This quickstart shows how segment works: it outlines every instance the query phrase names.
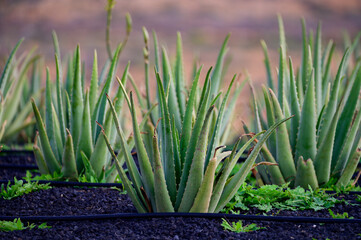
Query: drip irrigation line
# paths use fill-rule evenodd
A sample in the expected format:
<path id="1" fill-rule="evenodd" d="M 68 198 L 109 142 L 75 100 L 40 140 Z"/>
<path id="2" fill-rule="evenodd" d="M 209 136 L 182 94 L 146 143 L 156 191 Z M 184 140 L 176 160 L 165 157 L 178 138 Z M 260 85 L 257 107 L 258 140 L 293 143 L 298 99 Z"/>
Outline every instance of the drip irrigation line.
<path id="1" fill-rule="evenodd" d="M 361 219 L 338 219 L 328 218 L 306 217 L 273 216 L 253 215 L 221 214 L 223 213 L 118 213 L 114 214 L 107 214 L 85 215 L 69 216 L 71 215 L 59 216 L 0 216 L 0 220 L 11 221 L 19 217 L 22 221 L 33 222 L 37 222 L 64 221 L 82 221 L 97 220 L 120 219 L 139 219 L 162 218 L 182 217 L 189 218 L 196 218 L 219 219 L 223 218 L 227 219 L 242 220 L 271 221 L 284 222 L 293 222 L 316 223 L 354 223 L 361 224 Z"/>
<path id="2" fill-rule="evenodd" d="M 123 184 L 119 183 L 98 183 L 78 182 L 72 182 L 58 181 L 38 180 L 33 180 L 30 182 L 37 182 L 40 184 L 45 184 L 49 183 L 51 185 L 49 186 L 60 187 L 104 187 L 108 187 L 106 188 L 115 187 L 122 188 L 123 186 Z M 14 184 L 14 180 L 0 180 L 0 184 L 6 184 L 9 182 L 12 184 Z"/>
<path id="3" fill-rule="evenodd" d="M 18 153 L 20 155 L 32 155 L 33 157 L 34 153 L 33 155 L 33 150 L 1 150 L 0 155 L 1 156 L 5 156 L 7 153 L 11 154 Z"/>
<path id="4" fill-rule="evenodd" d="M 24 169 L 29 170 L 38 169 L 38 166 L 36 165 L 25 165 L 9 164 L 0 164 L 0 169 Z"/>

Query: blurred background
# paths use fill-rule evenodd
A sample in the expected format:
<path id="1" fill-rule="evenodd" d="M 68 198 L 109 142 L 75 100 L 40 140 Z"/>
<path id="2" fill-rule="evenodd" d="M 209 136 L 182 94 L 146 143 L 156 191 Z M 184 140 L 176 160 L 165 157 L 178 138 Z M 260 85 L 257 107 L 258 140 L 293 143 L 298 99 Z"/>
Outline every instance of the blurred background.
<path id="1" fill-rule="evenodd" d="M 182 33 L 184 53 L 185 74 L 190 78 L 193 60 L 196 56 L 206 69 L 214 64 L 219 50 L 226 35 L 231 32 L 228 55 L 233 60 L 225 79 L 228 82 L 234 73 L 245 75 L 246 70 L 254 82 L 256 89 L 267 82 L 260 39 L 264 39 L 268 46 L 272 67 L 275 75 L 278 62 L 278 34 L 277 13 L 283 17 L 288 45 L 288 52 L 297 66 L 300 61 L 301 47 L 301 28 L 300 19 L 305 17 L 308 29 L 316 29 L 317 23 L 322 21 L 323 40 L 334 39 L 338 50 L 336 59 L 340 59 L 343 46 L 343 34 L 346 30 L 353 38 L 361 28 L 361 0 L 259 0 L 255 1 L 239 0 L 184 0 L 180 1 L 162 0 L 139 0 L 125 1 L 117 0 L 113 10 L 111 28 L 111 41 L 113 49 L 125 34 L 125 13 L 130 12 L 133 22 L 133 29 L 129 41 L 120 58 L 118 74 L 123 70 L 127 61 L 131 60 L 131 72 L 141 90 L 145 92 L 143 69 L 143 47 L 142 26 L 157 32 L 160 44 L 166 46 L 171 59 L 175 56 L 176 34 L 178 30 Z M 70 53 L 80 43 L 82 58 L 85 62 L 87 81 L 90 77 L 94 48 L 98 53 L 98 62 L 101 67 L 107 58 L 105 42 L 106 10 L 107 0 L 61 0 L 56 1 L 42 0 L 0 0 L 0 63 L 8 56 L 10 50 L 21 37 L 26 37 L 20 51 L 30 50 L 33 45 L 39 46 L 37 52 L 44 56 L 46 65 L 50 67 L 51 75 L 55 75 L 53 48 L 51 35 L 52 29 L 57 32 L 63 57 Z M 246 119 L 249 112 L 248 102 L 249 90 L 247 86 L 241 95 L 236 116 L 235 130 L 239 133 L 241 127 L 238 120 Z M 151 46 L 151 62 L 154 53 Z M 324 46 L 328 43 L 323 41 Z"/>

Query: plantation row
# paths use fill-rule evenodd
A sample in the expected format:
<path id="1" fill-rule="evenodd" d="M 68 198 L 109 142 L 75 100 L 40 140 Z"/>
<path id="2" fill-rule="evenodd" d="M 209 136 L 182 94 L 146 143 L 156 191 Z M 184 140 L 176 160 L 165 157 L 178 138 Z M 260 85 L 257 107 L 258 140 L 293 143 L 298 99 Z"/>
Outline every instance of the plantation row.
<path id="1" fill-rule="evenodd" d="M 302 61 L 300 66 L 294 66 L 288 54 L 282 19 L 279 18 L 280 37 L 279 62 L 276 81 L 273 75 L 266 44 L 262 42 L 267 73 L 267 84 L 259 94 L 251 86 L 253 114 L 244 126 L 245 134 L 233 145 L 224 150 L 230 133 L 234 114 L 237 100 L 245 84 L 252 84 L 249 78 L 237 85 L 235 74 L 228 86 L 224 86 L 225 66 L 224 62 L 229 35 L 225 38 L 214 67 L 204 70 L 202 65 L 196 67 L 192 79 L 186 79 L 184 72 L 181 34 L 177 34 L 177 48 L 174 62 L 170 62 L 166 49 L 159 47 L 157 37 L 153 31 L 153 59 L 151 55 L 150 38 L 147 30 L 143 27 L 144 47 L 144 69 L 146 94 L 141 94 L 130 73 L 130 62 L 125 66 L 118 66 L 118 61 L 132 30 L 131 17 L 126 15 L 126 37 L 113 51 L 109 43 L 109 31 L 107 31 L 107 46 L 109 61 L 99 70 L 95 51 L 90 84 L 87 88 L 79 45 L 70 57 L 62 59 L 57 36 L 53 33 L 55 54 L 56 80 L 50 80 L 50 70 L 46 68 L 46 83 L 45 92 L 41 89 L 43 62 L 33 51 L 19 55 L 17 51 L 23 39 L 16 44 L 2 70 L 0 81 L 1 100 L 0 111 L 0 140 L 3 145 L 21 144 L 22 139 L 33 141 L 33 150 L 40 173 L 48 179 L 96 182 L 112 182 L 120 180 L 138 212 L 219 212 L 231 201 L 251 171 L 255 177 L 259 186 L 274 184 L 281 186 L 287 183 L 293 188 L 317 189 L 323 187 L 345 187 L 351 182 L 361 157 L 361 102 L 360 98 L 361 78 L 359 33 L 345 50 L 335 75 L 331 71 L 331 64 L 334 60 L 335 44 L 330 40 L 325 48 L 322 44 L 320 24 L 315 36 L 307 32 L 305 22 L 302 20 Z M 121 77 L 116 76 L 118 67 L 125 67 Z M 149 81 L 155 81 L 156 88 L 153 93 Z M 205 80 L 200 79 L 201 72 L 207 72 Z M 117 90 L 113 96 L 109 91 L 115 87 Z M 245 156 L 244 163 L 239 163 L 240 158 Z M 130 84 L 135 91 L 127 90 Z"/>

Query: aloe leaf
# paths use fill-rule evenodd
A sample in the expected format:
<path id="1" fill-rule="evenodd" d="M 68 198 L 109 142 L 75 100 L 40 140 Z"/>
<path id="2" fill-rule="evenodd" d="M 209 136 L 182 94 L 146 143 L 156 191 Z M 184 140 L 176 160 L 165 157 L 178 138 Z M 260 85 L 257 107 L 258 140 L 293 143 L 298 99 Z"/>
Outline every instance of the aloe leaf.
<path id="1" fill-rule="evenodd" d="M 196 93 L 198 85 L 199 77 L 203 66 L 199 66 L 201 67 L 198 69 L 193 81 L 191 91 L 189 95 L 187 104 L 184 117 L 183 120 L 182 132 L 180 142 L 180 146 L 181 162 L 183 166 L 183 164 L 185 160 L 186 154 L 191 137 L 192 129 L 192 121 L 193 107 L 195 103 L 196 99 Z"/>
<path id="2" fill-rule="evenodd" d="M 308 53 L 309 53 L 308 49 L 306 25 L 305 21 L 302 17 L 301 21 L 302 29 L 302 56 L 301 73 L 302 71 L 301 77 L 303 89 L 306 90 L 306 88 L 308 80 L 308 74 L 310 70 L 308 68 L 308 60 L 309 58 Z"/>
<path id="3" fill-rule="evenodd" d="M 96 102 L 98 94 L 98 68 L 97 57 L 97 53 L 95 49 L 94 52 L 94 56 L 92 73 L 91 77 L 89 95 L 89 99 L 90 113 L 93 114 L 96 104 Z"/>
<path id="4" fill-rule="evenodd" d="M 278 82 L 278 101 L 281 107 L 281 109 L 284 109 L 284 104 L 285 86 L 285 70 L 286 64 L 285 66 L 285 61 L 282 48 L 280 48 L 279 51 L 279 63 Z"/>
<path id="5" fill-rule="evenodd" d="M 74 72 L 73 59 L 70 55 L 68 58 L 67 70 L 66 74 L 66 78 L 65 87 L 67 93 L 68 91 L 68 94 L 71 94 L 72 90 L 73 82 Z"/>
<path id="6" fill-rule="evenodd" d="M 193 204 L 198 191 L 203 179 L 206 153 L 207 148 L 207 144 L 209 129 L 209 124 L 214 107 L 214 105 L 208 109 L 197 144 L 197 145 L 189 172 L 189 174 L 183 197 L 178 210 L 180 212 L 189 212 Z"/>
<path id="7" fill-rule="evenodd" d="M 169 94 L 165 94 L 167 95 L 167 103 L 169 111 L 169 115 L 174 116 L 176 122 L 176 126 L 179 132 L 181 131 L 182 122 L 182 118 L 181 116 L 178 102 L 177 97 L 176 89 L 174 85 L 173 75 L 165 48 L 162 48 L 163 73 L 163 81 L 164 89 L 168 89 L 169 87 Z"/>
<path id="8" fill-rule="evenodd" d="M 55 55 L 58 56 L 59 59 L 61 59 L 60 50 L 59 43 L 57 35 L 55 31 L 52 31 L 53 44 L 54 46 Z"/>
<path id="9" fill-rule="evenodd" d="M 266 109 L 267 121 L 269 127 L 275 123 L 274 108 L 267 90 L 265 86 L 262 86 L 263 90 L 265 105 Z M 267 145 L 269 148 L 273 156 L 277 159 L 276 140 L 276 134 L 271 134 L 271 135 L 268 140 Z"/>
<path id="10" fill-rule="evenodd" d="M 113 118 L 119 138 L 122 152 L 130 175 L 131 180 L 132 180 L 135 185 L 138 192 L 138 195 L 141 195 L 140 188 L 140 186 L 142 186 L 141 178 L 137 167 L 131 154 L 131 149 L 128 145 L 122 129 L 115 109 L 114 106 L 109 97 L 108 96 L 108 101 L 112 114 Z"/>
<path id="11" fill-rule="evenodd" d="M 289 135 L 285 125 L 284 124 L 279 126 L 276 130 L 276 142 L 277 160 L 280 165 L 281 170 L 285 180 L 287 181 L 291 181 L 295 178 L 296 174 L 296 170 L 295 165 L 292 154 L 292 151 L 289 139 Z M 270 94 L 274 109 L 275 119 L 276 122 L 284 118 L 281 107 L 276 98 L 275 94 L 270 89 Z"/>
<path id="12" fill-rule="evenodd" d="M 42 118 L 38 109 L 36 106 L 34 99 L 32 99 L 32 104 L 35 117 L 37 122 L 37 126 L 39 131 L 39 135 L 41 143 L 42 148 L 47 165 L 51 174 L 60 170 L 60 164 L 59 162 L 55 157 L 50 145 L 49 139 L 46 132 Z"/>
<path id="13" fill-rule="evenodd" d="M 322 48 L 321 43 L 321 23 L 319 23 L 317 29 L 315 42 L 313 63 L 315 84 L 315 88 L 316 96 L 315 94 L 316 100 L 316 113 L 319 114 L 323 106 L 322 101 L 323 92 L 322 91 L 322 73 L 321 52 Z"/>
<path id="14" fill-rule="evenodd" d="M 166 98 L 162 82 L 158 73 L 156 73 L 157 82 L 158 88 L 160 109 L 162 120 L 162 126 L 164 126 L 164 130 L 163 134 L 165 134 L 164 138 L 164 142 L 162 142 L 162 148 L 164 151 L 163 160 L 165 176 L 166 181 L 168 189 L 172 202 L 175 202 L 176 198 L 177 191 L 176 186 L 175 163 L 174 158 L 173 143 L 172 132 L 172 128 L 170 120 L 170 114 L 169 109 L 167 105 Z"/>
<path id="15" fill-rule="evenodd" d="M 65 142 L 62 141 L 61 137 L 60 124 L 58 118 L 56 114 L 56 111 L 54 105 L 52 105 L 53 125 L 54 131 L 54 135 L 56 146 L 58 153 L 59 156 L 58 159 L 62 159 L 63 155 L 63 153 L 62 151 L 64 147 Z"/>
<path id="16" fill-rule="evenodd" d="M 9 125 L 13 125 L 14 120 L 15 116 L 17 117 L 19 107 L 21 107 L 23 97 L 26 93 L 27 79 L 25 75 L 30 66 L 36 59 L 35 57 L 30 60 L 30 52 L 24 61 L 25 62 L 21 68 L 18 78 L 8 82 L 9 87 L 5 90 L 10 94 L 2 94 L 2 101 L 3 109 L 1 115 L 1 122 L 7 121 L 8 125 L 6 129 L 7 130 Z M 10 72 L 10 76 L 12 75 Z"/>
<path id="17" fill-rule="evenodd" d="M 224 164 L 224 168 L 220 176 L 217 181 L 213 191 L 210 203 L 208 212 L 214 212 L 216 208 L 223 191 L 225 185 L 228 178 L 230 174 L 237 162 L 240 157 L 244 152 L 250 145 L 259 135 L 263 134 L 263 132 L 256 134 L 241 147 L 235 155 L 235 153 L 237 149 L 233 148 L 231 155 L 226 161 Z M 241 139 L 240 138 L 236 144 L 237 147 L 239 143 Z"/>
<path id="18" fill-rule="evenodd" d="M 357 149 L 355 151 L 350 157 L 347 162 L 347 164 L 340 178 L 336 184 L 336 186 L 340 187 L 341 186 L 346 186 L 349 182 L 354 174 L 361 157 L 361 145 L 359 142 L 359 145 Z"/>
<path id="19" fill-rule="evenodd" d="M 184 73 L 182 47 L 182 40 L 180 32 L 178 32 L 177 35 L 177 49 L 176 53 L 175 72 L 175 85 L 178 103 L 180 114 L 182 120 L 185 113 L 185 102 L 184 93 L 185 89 L 184 82 Z"/>
<path id="20" fill-rule="evenodd" d="M 84 168 L 84 172 L 83 173 L 86 177 L 87 180 L 92 181 L 94 180 L 95 181 L 98 179 L 96 174 L 94 170 L 91 165 L 90 161 L 86 155 L 82 152 L 80 152 L 81 155 Z"/>
<path id="21" fill-rule="evenodd" d="M 228 34 L 225 39 L 219 52 L 216 63 L 214 69 L 212 73 L 211 80 L 211 91 L 210 96 L 215 96 L 219 91 L 219 87 L 221 79 L 222 70 L 223 68 L 224 60 L 227 50 L 227 45 L 230 35 L 231 34 Z"/>
<path id="22" fill-rule="evenodd" d="M 211 67 L 207 73 L 205 82 L 203 87 L 200 104 L 198 110 L 197 117 L 193 127 L 191 137 L 189 142 L 187 151 L 183 166 L 183 169 L 180 183 L 178 189 L 177 198 L 175 208 L 178 209 L 183 197 L 184 192 L 188 178 L 191 166 L 192 160 L 196 150 L 196 147 L 206 115 L 208 107 L 208 100 L 210 92 L 210 87 L 209 76 L 211 69 Z"/>
<path id="23" fill-rule="evenodd" d="M 17 43 L 10 54 L 10 55 L 6 63 L 1 76 L 0 79 L 0 89 L 3 95 L 3 97 L 6 97 L 5 87 L 7 84 L 9 78 L 10 68 L 14 57 L 20 45 L 23 41 L 25 39 L 21 38 Z"/>
<path id="24" fill-rule="evenodd" d="M 292 115 L 294 115 L 294 116 L 291 120 L 290 142 L 292 151 L 293 155 L 296 144 L 296 141 L 298 132 L 300 117 L 300 109 L 299 100 L 297 94 L 297 89 L 295 83 L 294 77 L 293 66 L 291 58 L 289 58 L 290 79 L 290 110 Z"/>
<path id="25" fill-rule="evenodd" d="M 338 100 L 339 91 L 342 77 L 342 73 L 345 66 L 345 61 L 347 57 L 348 53 L 346 50 L 339 66 L 337 74 L 331 90 L 330 98 L 324 112 L 322 116 L 323 116 L 321 122 L 321 127 L 318 134 L 318 140 L 317 144 L 319 147 L 322 142 L 323 142 L 326 135 L 332 122 L 332 118 L 334 114 L 336 111 Z"/>
<path id="26" fill-rule="evenodd" d="M 79 170 L 83 168 L 83 166 L 80 152 L 83 152 L 88 158 L 89 159 L 93 151 L 93 143 L 92 136 L 91 119 L 89 101 L 90 101 L 88 92 L 87 94 L 86 92 L 85 98 L 84 109 L 83 108 L 82 123 L 81 134 L 79 140 L 77 149 L 76 156 L 77 169 Z"/>
<path id="27" fill-rule="evenodd" d="M 135 109 L 135 107 L 133 99 L 132 92 L 130 93 L 131 111 L 132 118 L 133 132 L 135 141 L 135 145 L 137 152 L 138 159 L 142 177 L 142 179 L 146 193 L 147 193 L 148 197 L 154 205 L 154 177 L 149 159 L 144 145 L 142 141 L 136 114 Z M 155 208 L 155 206 L 152 207 Z"/>
<path id="28" fill-rule="evenodd" d="M 59 153 L 60 148 L 59 150 L 57 147 L 55 136 L 54 124 L 52 106 L 52 95 L 50 77 L 49 69 L 47 67 L 46 76 L 47 74 L 46 83 L 46 99 L 45 103 L 46 111 L 45 125 L 51 148 L 55 155 L 57 159 L 62 159 L 58 157 L 61 155 Z"/>
<path id="29" fill-rule="evenodd" d="M 105 93 L 108 93 L 112 84 L 115 75 L 117 63 L 119 58 L 121 45 L 118 45 L 118 46 L 114 54 L 114 56 L 112 60 L 111 65 L 109 69 L 106 81 L 100 94 L 93 113 L 92 118 L 92 122 L 98 121 L 101 125 L 105 121 L 104 116 L 105 116 L 106 106 L 106 98 Z M 100 130 L 99 126 L 93 129 L 93 138 L 95 142 L 100 131 Z"/>
<path id="30" fill-rule="evenodd" d="M 238 98 L 245 85 L 249 80 L 248 76 L 244 81 L 243 81 L 237 86 L 236 87 L 234 91 L 231 99 L 225 111 L 222 123 L 221 131 L 222 139 L 227 139 L 227 137 L 222 137 L 225 136 L 227 135 L 223 133 L 225 133 L 228 126 L 229 126 L 235 112 L 235 109 Z"/>
<path id="31" fill-rule="evenodd" d="M 336 131 L 337 121 L 338 120 L 341 109 L 341 108 L 342 100 L 334 115 L 332 119 L 332 121 L 329 128 L 324 140 L 318 149 L 317 154 L 314 160 L 314 167 L 315 169 L 318 182 L 319 185 L 322 185 L 328 182 L 330 177 L 331 169 L 332 152 L 334 145 L 334 140 Z"/>
<path id="32" fill-rule="evenodd" d="M 333 55 L 335 49 L 335 45 L 331 39 L 325 51 L 325 54 L 328 53 L 327 61 L 324 67 L 323 73 L 322 84 L 323 94 L 323 98 L 325 101 L 325 97 L 326 91 L 330 77 L 330 73 L 331 63 Z"/>
<path id="33" fill-rule="evenodd" d="M 34 145 L 33 148 L 35 158 L 36 162 L 37 165 L 41 174 L 50 174 L 50 173 L 45 160 L 43 155 L 40 149 L 37 145 Z"/>
<path id="34" fill-rule="evenodd" d="M 267 76 L 267 83 L 268 87 L 274 91 L 274 85 L 273 80 L 272 73 L 270 65 L 270 61 L 269 59 L 267 46 L 264 40 L 261 40 L 261 44 L 263 49 L 264 57 L 264 63 L 266 68 Z"/>
<path id="35" fill-rule="evenodd" d="M 261 149 L 262 145 L 266 142 L 268 138 L 275 129 L 281 124 L 290 119 L 289 117 L 278 122 L 273 125 L 264 133 L 262 137 L 256 145 L 241 168 L 232 178 L 225 187 L 223 191 L 220 199 L 214 212 L 218 212 L 230 201 L 241 185 L 244 181 L 246 177 L 251 169 L 257 157 L 257 156 Z"/>
<path id="36" fill-rule="evenodd" d="M 174 212 L 174 209 L 172 203 L 171 198 L 168 191 L 165 177 L 162 165 L 159 151 L 157 135 L 156 136 L 156 131 L 154 131 L 153 140 L 153 144 L 154 166 L 154 188 L 155 194 L 156 208 L 157 212 Z"/>
<path id="37" fill-rule="evenodd" d="M 314 79 L 314 74 L 312 74 L 308 84 L 302 108 L 297 141 L 296 145 L 295 158 L 297 160 L 301 156 L 305 159 L 313 159 L 316 155 L 316 121 L 315 102 Z"/>
<path id="38" fill-rule="evenodd" d="M 215 157 L 210 160 L 204 175 L 204 177 L 198 191 L 191 209 L 190 208 L 190 212 L 196 212 L 207 213 L 208 211 L 209 206 L 212 194 L 213 187 L 214 181 L 214 177 L 217 165 L 217 158 Z"/>
<path id="39" fill-rule="evenodd" d="M 277 19 L 278 17 L 279 34 L 279 40 L 282 54 L 282 58 L 285 59 L 286 59 L 286 53 L 287 49 L 285 33 L 284 27 L 283 20 L 280 14 L 279 16 L 278 14 Z"/>
<path id="40" fill-rule="evenodd" d="M 310 159 L 304 160 L 302 156 L 298 159 L 297 168 L 297 174 L 295 182 L 295 186 L 300 186 L 303 188 L 308 189 L 310 186 L 312 189 L 316 189 L 319 187 L 313 163 L 314 162 Z"/>
<path id="41" fill-rule="evenodd" d="M 227 91 L 223 99 L 217 118 L 216 123 L 213 129 L 213 133 L 211 138 L 209 142 L 207 153 L 205 160 L 205 168 L 207 167 L 209 160 L 210 162 L 211 157 L 214 153 L 216 147 L 219 143 L 220 135 L 220 128 L 221 128 L 224 115 L 225 108 L 234 82 L 236 78 L 236 75 L 234 75 L 229 86 Z"/>
<path id="42" fill-rule="evenodd" d="M 73 85 L 73 89 L 71 97 L 71 120 L 70 131 L 71 131 L 74 144 L 74 151 L 77 152 L 77 145 L 80 138 L 81 129 L 82 125 L 83 104 L 83 89 L 81 81 L 81 64 L 80 49 L 78 45 L 76 50 L 75 65 Z"/>
<path id="43" fill-rule="evenodd" d="M 346 136 L 347 134 L 353 119 L 353 115 L 357 104 L 361 87 L 361 67 L 358 71 L 356 78 L 352 86 L 351 90 L 339 119 L 336 130 L 335 140 L 333 152 L 332 159 L 331 169 L 333 169 L 337 162 L 338 157 L 339 157 L 343 147 L 346 140 Z"/>
<path id="44" fill-rule="evenodd" d="M 104 138 L 99 138 L 99 136 L 95 143 L 94 149 L 89 159 L 92 167 L 94 170 L 98 179 L 100 179 L 100 177 L 104 168 L 109 164 L 109 157 L 106 144 Z M 108 135 L 110 135 L 112 131 L 113 122 L 111 117 L 111 113 L 112 114 L 110 109 L 108 109 L 106 113 L 104 125 L 105 133 Z"/>
<path id="45" fill-rule="evenodd" d="M 275 164 L 277 165 L 273 165 L 267 166 L 267 170 L 272 184 L 275 184 L 280 186 L 286 183 L 279 166 L 269 150 L 268 149 L 266 145 L 263 145 L 262 150 L 261 148 L 261 153 L 265 161 L 269 163 Z"/>
<path id="46" fill-rule="evenodd" d="M 359 109 L 358 111 L 355 118 L 352 123 L 352 127 L 351 127 L 344 145 L 339 158 L 336 164 L 334 169 L 332 169 L 332 175 L 336 175 L 336 177 L 340 177 L 346 166 L 347 162 L 350 157 L 350 156 L 354 150 L 353 145 L 358 143 L 359 139 L 357 136 L 357 132 L 359 127 L 360 127 L 361 121 L 361 112 Z"/>
<path id="47" fill-rule="evenodd" d="M 58 55 L 55 55 L 56 69 L 56 85 L 57 105 L 57 113 L 59 120 L 61 135 L 62 142 L 65 143 L 66 135 L 66 129 L 65 125 L 66 123 L 64 113 L 63 101 L 63 97 L 62 92 L 63 94 L 62 87 L 62 72 L 61 63 Z"/>
<path id="48" fill-rule="evenodd" d="M 135 191 L 135 190 L 128 178 L 120 163 L 116 156 L 104 131 L 101 132 L 103 136 L 107 146 L 111 154 L 115 161 L 116 167 L 125 189 L 127 193 L 132 200 L 132 202 L 136 208 L 139 213 L 145 213 L 146 209 L 142 202 L 142 201 Z M 138 187 L 140 186 L 135 186 Z"/>
<path id="49" fill-rule="evenodd" d="M 172 120 L 172 134 L 173 146 L 174 160 L 175 170 L 176 184 L 179 184 L 182 168 L 181 170 L 181 166 L 182 167 L 180 156 L 179 148 L 180 144 L 179 135 L 177 130 L 175 126 L 175 121 L 173 117 Z"/>
<path id="50" fill-rule="evenodd" d="M 69 179 L 77 179 L 78 175 L 76 163 L 75 154 L 74 152 L 72 136 L 71 135 L 69 131 L 68 134 L 65 144 L 62 162 L 62 171 L 64 178 Z"/>

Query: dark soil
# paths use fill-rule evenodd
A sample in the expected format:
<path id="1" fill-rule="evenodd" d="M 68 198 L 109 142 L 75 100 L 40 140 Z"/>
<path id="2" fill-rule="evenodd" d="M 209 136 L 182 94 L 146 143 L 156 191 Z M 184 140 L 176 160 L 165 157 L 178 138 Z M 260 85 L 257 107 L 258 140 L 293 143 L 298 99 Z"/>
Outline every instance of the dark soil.
<path id="1" fill-rule="evenodd" d="M 5 152 L 1 152 L 0 155 L 0 180 L 13 180 L 15 176 L 18 180 L 26 176 L 26 171 L 28 170 L 33 171 L 36 166 L 36 164 L 34 156 L 32 152 L 10 152 L 12 153 Z M 35 172 L 32 174 L 34 175 L 37 173 Z"/>
<path id="2" fill-rule="evenodd" d="M 260 221 L 243 221 L 243 224 L 255 223 L 259 226 L 267 228 L 255 232 L 245 233 L 235 233 L 223 230 L 220 219 L 193 218 L 172 217 L 168 218 L 126 219 L 80 221 L 47 222 L 51 229 L 38 229 L 9 232 L 0 232 L 0 239 L 104 239 L 108 238 L 117 239 L 310 239 L 314 238 L 319 239 L 361 239 L 361 224 L 327 224 Z M 13 216 L 41 216 L 48 215 L 52 216 L 118 213 L 134 213 L 135 209 L 128 197 L 117 190 L 101 188 L 66 188 L 62 187 L 36 192 L 10 200 L 0 200 L 0 215 Z M 327 210 L 315 211 L 282 211 L 277 214 L 280 216 L 314 216 L 331 218 Z M 336 213 L 348 212 L 354 218 L 361 218 L 360 205 L 350 205 L 340 204 L 331 210 Z M 254 214 L 263 213 L 258 210 L 253 209 L 247 214 Z M 344 196 L 353 202 L 356 196 Z M 267 215 L 273 214 L 270 211 Z"/>

